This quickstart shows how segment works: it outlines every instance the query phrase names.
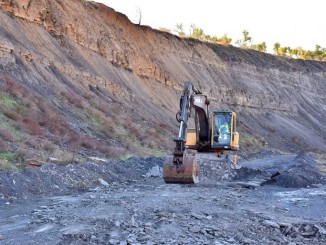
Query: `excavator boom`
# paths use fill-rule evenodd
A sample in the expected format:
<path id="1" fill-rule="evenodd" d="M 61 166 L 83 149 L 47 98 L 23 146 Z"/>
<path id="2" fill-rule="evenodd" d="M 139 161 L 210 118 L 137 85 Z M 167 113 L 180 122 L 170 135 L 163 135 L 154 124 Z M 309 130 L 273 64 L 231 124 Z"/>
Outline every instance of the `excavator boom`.
<path id="1" fill-rule="evenodd" d="M 207 121 L 208 106 L 207 108 L 208 102 L 206 96 L 202 95 L 200 91 L 193 87 L 190 81 L 186 81 L 184 86 L 184 90 L 180 100 L 180 110 L 177 114 L 177 119 L 179 123 L 179 129 L 177 137 L 174 140 L 176 144 L 172 157 L 167 157 L 163 166 L 163 170 L 164 180 L 167 183 L 197 183 L 199 179 L 198 178 L 198 169 L 194 153 L 185 149 L 187 133 L 188 129 L 188 120 L 190 116 L 192 107 L 196 112 L 199 117 L 199 122 L 202 134 L 201 132 L 199 136 L 209 139 L 208 134 L 208 119 Z"/>

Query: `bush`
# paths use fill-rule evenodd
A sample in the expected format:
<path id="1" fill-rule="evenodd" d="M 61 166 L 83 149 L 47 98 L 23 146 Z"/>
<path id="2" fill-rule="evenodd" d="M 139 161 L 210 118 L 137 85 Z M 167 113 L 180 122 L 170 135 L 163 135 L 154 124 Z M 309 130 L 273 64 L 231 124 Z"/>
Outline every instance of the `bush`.
<path id="1" fill-rule="evenodd" d="M 12 120 L 17 122 L 18 121 L 22 118 L 21 117 L 17 112 L 10 110 L 4 110 L 3 113 L 5 116 Z"/>
<path id="2" fill-rule="evenodd" d="M 5 129 L 0 129 L 0 136 L 3 140 L 7 141 L 12 142 L 15 140 L 14 136 L 11 134 L 9 130 Z"/>
<path id="3" fill-rule="evenodd" d="M 23 127 L 27 128 L 28 131 L 33 135 L 40 135 L 42 134 L 42 130 L 38 122 L 31 118 L 27 118 L 29 117 L 22 119 Z"/>
<path id="4" fill-rule="evenodd" d="M 67 101 L 73 105 L 78 108 L 84 108 L 85 106 L 84 102 L 81 96 L 80 96 L 73 92 L 63 92 L 61 93 L 67 100 Z"/>
<path id="5" fill-rule="evenodd" d="M 3 152 L 1 153 L 6 152 L 7 152 L 9 148 L 8 145 L 8 143 L 0 139 L 0 152 Z"/>

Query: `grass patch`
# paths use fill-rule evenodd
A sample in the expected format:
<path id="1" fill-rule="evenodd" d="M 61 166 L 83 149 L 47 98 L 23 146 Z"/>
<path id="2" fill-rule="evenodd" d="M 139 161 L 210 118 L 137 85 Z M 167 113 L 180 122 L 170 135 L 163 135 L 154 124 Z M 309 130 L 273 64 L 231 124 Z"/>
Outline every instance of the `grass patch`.
<path id="1" fill-rule="evenodd" d="M 8 108 L 12 108 L 17 106 L 20 102 L 19 100 L 18 100 L 12 96 L 1 91 L 0 94 L 0 105 L 1 105 Z"/>
<path id="2" fill-rule="evenodd" d="M 86 116 L 90 123 L 92 125 L 97 129 L 102 129 L 104 124 L 105 124 L 105 120 L 104 115 L 100 112 L 93 109 L 94 110 L 89 110 L 86 112 Z"/>
<path id="3" fill-rule="evenodd" d="M 5 153 L 0 153 L 0 160 L 5 160 L 9 162 L 13 162 L 17 157 L 15 153 L 9 152 L 3 152 Z"/>

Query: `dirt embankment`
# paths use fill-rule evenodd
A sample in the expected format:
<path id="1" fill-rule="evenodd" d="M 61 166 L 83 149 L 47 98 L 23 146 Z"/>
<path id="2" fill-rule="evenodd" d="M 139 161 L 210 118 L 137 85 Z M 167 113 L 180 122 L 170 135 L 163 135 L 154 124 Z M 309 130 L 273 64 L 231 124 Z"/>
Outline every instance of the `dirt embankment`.
<path id="1" fill-rule="evenodd" d="M 11 153 L 26 149 L 13 157 L 36 158 L 46 149 L 45 157 L 68 151 L 72 154 L 71 159 L 89 154 L 129 155 L 158 154 L 173 148 L 172 136 L 177 129 L 174 116 L 177 111 L 179 95 L 185 80 L 190 80 L 213 99 L 212 108 L 230 108 L 238 113 L 242 150 L 248 152 L 262 147 L 294 152 L 303 151 L 325 152 L 325 123 L 326 107 L 325 102 L 326 66 L 325 62 L 295 60 L 229 46 L 217 45 L 179 37 L 143 26 L 134 25 L 123 15 L 104 5 L 81 0 L 63 1 L 59 0 L 21 1 L 1 0 L 0 55 L 1 87 L 4 92 L 1 98 L 1 144 Z M 52 118 L 61 118 L 54 124 Z M 44 142 L 37 143 L 40 136 Z M 49 117 L 49 121 L 38 119 Z M 8 130 L 15 128 L 8 136 Z"/>

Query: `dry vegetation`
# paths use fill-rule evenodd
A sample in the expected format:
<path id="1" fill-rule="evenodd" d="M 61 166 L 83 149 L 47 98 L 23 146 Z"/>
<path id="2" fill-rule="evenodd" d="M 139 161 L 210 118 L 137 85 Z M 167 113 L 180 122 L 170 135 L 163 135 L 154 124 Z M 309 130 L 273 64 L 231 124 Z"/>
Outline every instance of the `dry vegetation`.
<path id="1" fill-rule="evenodd" d="M 1 123 L 0 132 L 0 168 L 24 167 L 28 159 L 35 159 L 44 163 L 49 157 L 59 159 L 56 161 L 64 163 L 83 161 L 86 157 L 95 155 L 110 158 L 124 158 L 130 155 L 141 155 L 162 154 L 169 146 L 167 139 L 162 139 L 161 133 L 170 130 L 167 125 L 150 122 L 153 127 L 144 127 L 140 117 L 130 118 L 130 113 L 122 113 L 117 104 L 110 105 L 99 100 L 96 96 L 86 93 L 81 96 L 73 91 L 59 91 L 60 102 L 54 103 L 38 95 L 20 82 L 4 77 L 1 82 L 0 107 L 0 119 Z M 61 104 L 69 109 L 74 118 L 68 120 L 64 113 L 56 106 Z"/>

